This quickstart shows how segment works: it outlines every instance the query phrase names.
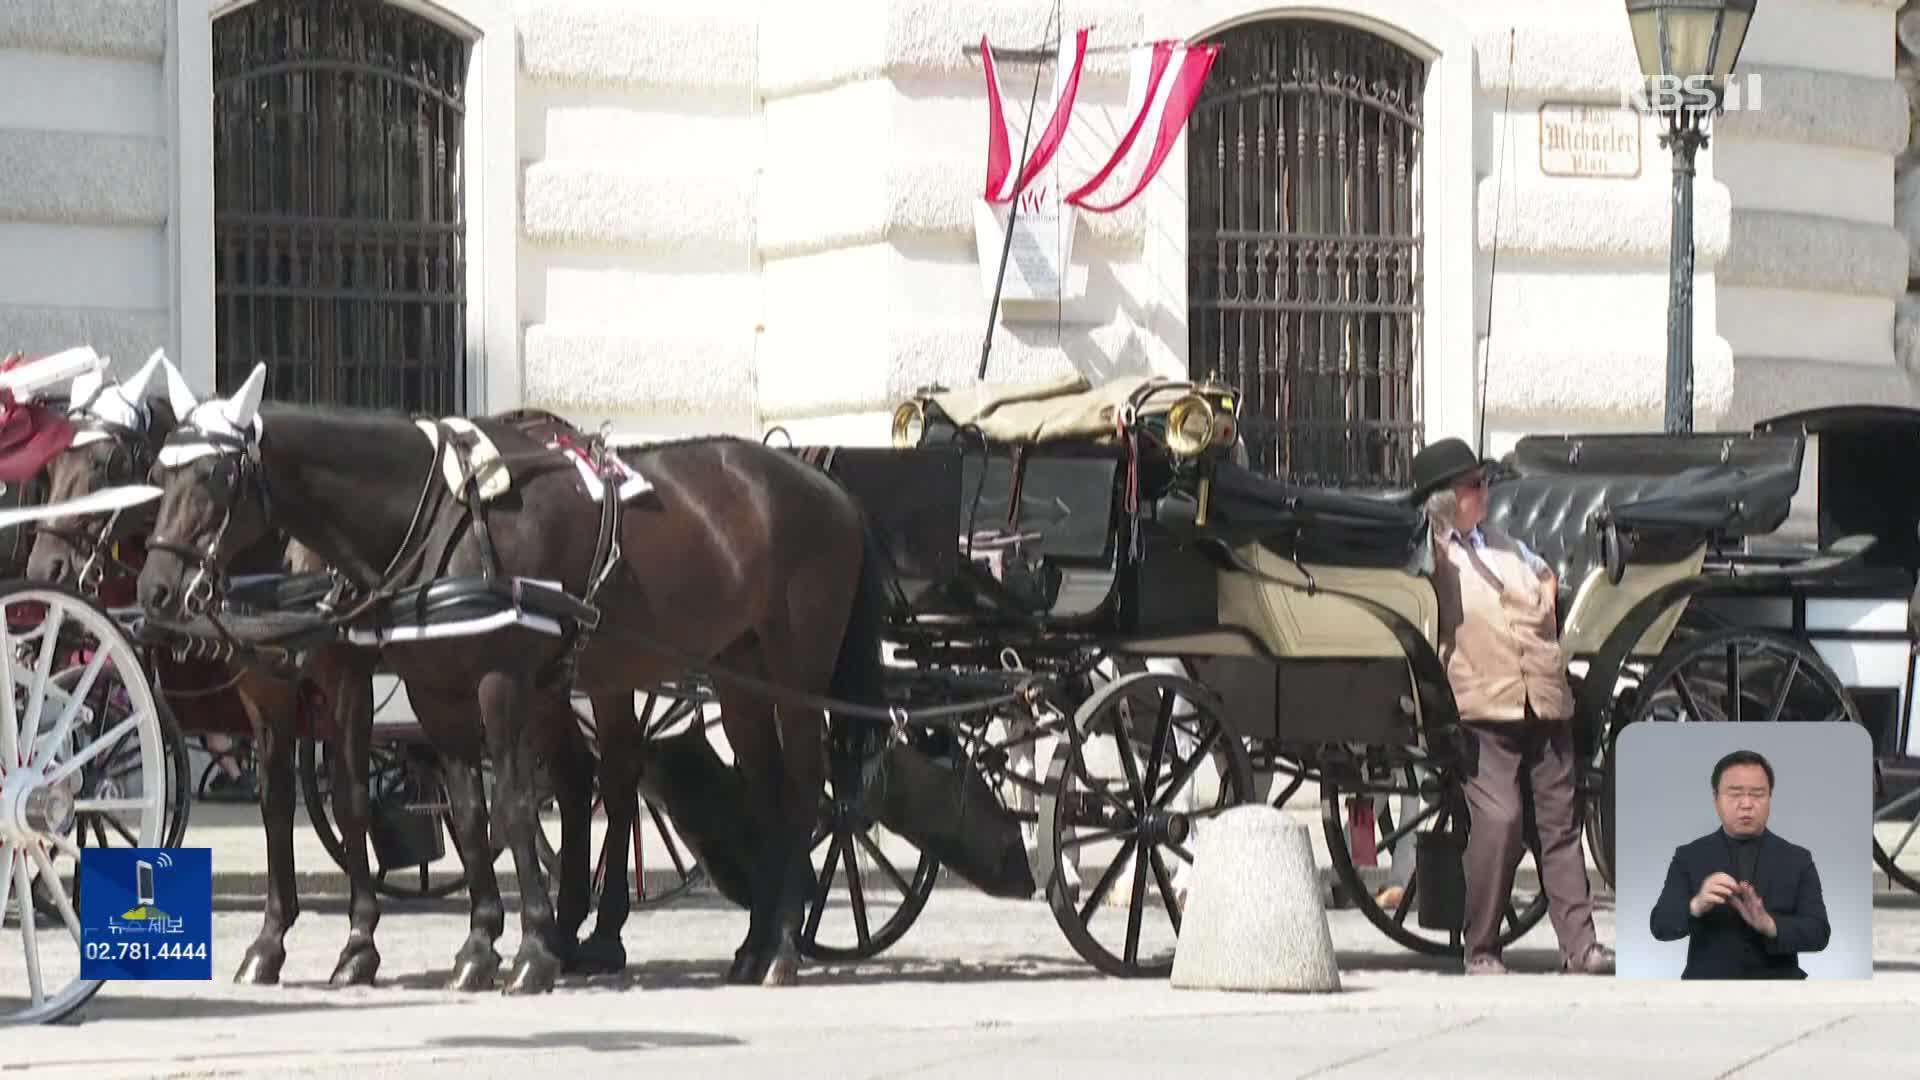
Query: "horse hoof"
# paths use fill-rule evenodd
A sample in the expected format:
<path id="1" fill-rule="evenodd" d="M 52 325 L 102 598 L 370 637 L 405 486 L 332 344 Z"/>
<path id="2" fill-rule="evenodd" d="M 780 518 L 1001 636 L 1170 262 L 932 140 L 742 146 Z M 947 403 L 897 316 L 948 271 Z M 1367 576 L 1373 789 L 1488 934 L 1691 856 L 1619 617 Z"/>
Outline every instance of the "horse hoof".
<path id="1" fill-rule="evenodd" d="M 284 951 L 270 952 L 257 945 L 249 948 L 233 979 L 236 983 L 261 986 L 278 984 L 285 957 Z"/>
<path id="2" fill-rule="evenodd" d="M 497 973 L 500 961 L 496 954 L 489 952 L 481 956 L 461 958 L 456 963 L 454 972 L 447 984 L 448 989 L 463 992 L 474 992 L 490 988 Z"/>
<path id="3" fill-rule="evenodd" d="M 760 984 L 764 987 L 781 987 L 798 985 L 798 961 L 796 957 L 782 955 L 774 960 Z"/>
<path id="4" fill-rule="evenodd" d="M 371 945 L 361 948 L 344 950 L 330 978 L 330 985 L 337 987 L 360 985 L 371 986 L 380 963 L 380 955 Z"/>
<path id="5" fill-rule="evenodd" d="M 553 957 L 541 954 L 521 958 L 514 967 L 503 992 L 512 995 L 549 993 L 554 989 L 559 963 Z"/>
<path id="6" fill-rule="evenodd" d="M 627 956 L 623 945 L 617 938 L 594 936 L 587 938 L 578 945 L 566 970 L 570 972 L 593 975 L 621 973 L 625 968 Z"/>
<path id="7" fill-rule="evenodd" d="M 751 985 L 760 980 L 755 970 L 758 966 L 757 958 L 751 955 L 737 955 L 725 976 L 725 982 L 730 985 Z"/>

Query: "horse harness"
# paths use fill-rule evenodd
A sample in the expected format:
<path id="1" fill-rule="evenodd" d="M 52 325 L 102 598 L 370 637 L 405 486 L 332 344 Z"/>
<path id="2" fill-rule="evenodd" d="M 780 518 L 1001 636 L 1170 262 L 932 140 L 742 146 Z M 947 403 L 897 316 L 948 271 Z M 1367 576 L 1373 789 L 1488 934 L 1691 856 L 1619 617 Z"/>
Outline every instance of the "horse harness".
<path id="1" fill-rule="evenodd" d="M 613 449 L 601 433 L 577 443 L 564 420 L 524 409 L 496 419 L 530 435 L 537 419 L 554 424 L 557 447 L 503 455 L 477 466 L 472 459 L 480 436 L 434 419 L 435 452 L 405 534 L 383 571 L 357 559 L 347 574 L 332 566 L 333 585 L 318 605 L 324 618 L 303 631 L 348 629 L 381 603 L 399 604 L 408 590 L 422 612 L 434 599 L 434 578 L 420 584 L 411 581 L 426 564 L 443 572 L 469 517 L 482 555 L 480 590 L 498 593 L 517 611 L 538 598 L 540 608 L 559 606 L 562 651 L 536 680 L 542 690 L 571 679 L 579 658 L 602 616 L 593 602 L 619 565 L 618 527 L 621 511 Z M 492 470 L 521 463 L 550 468 L 570 464 L 568 453 L 580 449 L 603 484 L 602 509 L 584 598 L 566 597 L 556 606 L 553 591 L 539 586 L 538 596 L 504 570 L 491 531 L 481 483 Z M 214 599 L 227 590 L 220 564 L 220 547 L 241 498 L 256 494 L 266 520 L 272 520 L 272 497 L 263 477 L 259 441 L 182 423 L 177 429 L 216 449 L 234 468 L 221 518 L 205 548 L 157 537 L 148 542 L 149 549 L 170 552 L 196 568 L 183 601 L 189 613 L 205 618 L 233 647 L 249 649 L 232 637 L 212 612 Z M 447 499 L 458 489 L 465 508 L 438 528 Z M 457 484 L 443 479 L 444 461 L 450 450 L 459 468 Z"/>
<path id="2" fill-rule="evenodd" d="M 141 430 L 98 416 L 90 408 L 104 388 L 90 397 L 71 406 L 68 419 L 76 434 L 97 433 L 105 435 L 111 447 L 105 470 L 105 481 L 111 486 L 119 476 L 127 483 L 137 483 L 152 467 L 158 455 Z M 120 527 L 123 509 L 114 509 L 98 529 L 82 524 L 69 528 L 48 520 L 34 527 L 63 540 L 77 553 L 85 552 L 85 559 L 76 574 L 76 584 L 83 593 L 94 595 L 105 581 L 109 567 L 121 575 L 137 572 L 118 557 L 116 541 L 122 533 Z M 145 404 L 137 405 L 143 424 L 150 422 L 150 414 Z"/>

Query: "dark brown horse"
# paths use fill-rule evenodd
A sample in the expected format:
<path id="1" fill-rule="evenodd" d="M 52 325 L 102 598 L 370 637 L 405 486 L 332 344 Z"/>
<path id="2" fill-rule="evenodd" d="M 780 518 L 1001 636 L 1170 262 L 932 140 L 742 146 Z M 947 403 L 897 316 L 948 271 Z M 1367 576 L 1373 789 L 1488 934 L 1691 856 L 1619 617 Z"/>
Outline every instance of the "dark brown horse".
<path id="1" fill-rule="evenodd" d="M 247 717 L 262 764 L 260 802 L 268 855 L 268 882 L 263 925 L 235 972 L 236 982 L 276 984 L 285 960 L 284 938 L 300 913 L 293 855 L 294 745 L 302 706 L 321 703 L 331 708 L 336 752 L 330 755 L 334 812 L 340 828 L 350 884 L 350 933 L 330 980 L 337 985 L 372 983 L 380 961 L 373 939 L 380 911 L 366 856 L 372 673 L 377 653 L 338 643 L 316 649 L 300 679 L 286 677 L 258 664 L 201 665 L 228 671 L 214 686 L 229 685 Z M 175 420 L 169 401 L 145 397 L 151 365 L 123 385 L 86 375 L 74 382 L 71 404 L 75 443 L 47 463 L 48 503 L 68 502 L 110 487 L 143 482 Z M 64 515 L 39 524 L 25 570 L 30 579 L 74 584 L 105 599 L 124 588 L 130 603 L 135 566 L 120 562 L 116 550 L 137 548 L 153 522 L 151 505 L 108 514 Z M 310 555 L 277 534 L 266 534 L 235 556 L 232 571 L 243 575 L 318 569 Z M 455 797 L 454 815 L 458 821 L 484 811 L 476 800 Z M 465 794 L 465 785 L 450 781 L 449 787 Z"/>
<path id="2" fill-rule="evenodd" d="M 584 915 L 585 847 L 564 842 L 559 926 L 533 842 L 532 735 L 567 711 L 568 678 L 594 701 L 607 797 L 636 792 L 611 774 L 638 761 L 631 694 L 683 675 L 688 657 L 803 693 L 879 705 L 881 592 L 867 524 L 857 501 L 826 473 L 758 442 L 721 437 L 657 445 L 621 455 L 652 487 L 614 517 L 617 559 L 603 547 L 602 506 L 590 499 L 574 462 L 519 426 L 486 419 L 473 422 L 510 465 L 507 489 L 490 495 L 469 482 L 456 500 L 443 476 L 450 429 L 431 440 L 412 422 L 386 413 L 257 406 L 266 373 L 259 367 L 233 400 L 194 406 L 169 441 L 154 476 L 165 488 L 139 598 L 154 620 L 176 619 L 206 596 L 231 552 L 278 526 L 348 577 L 367 601 L 407 594 L 407 603 L 370 612 L 400 622 L 420 603 L 461 604 L 448 579 L 479 585 L 495 598 L 462 615 L 477 632 L 454 638 L 388 636 L 381 647 L 435 743 L 484 739 L 496 776 L 494 822 L 507 833 L 521 887 L 523 940 L 508 990 L 549 989 Z M 824 783 L 822 713 L 746 694 L 721 681 L 722 725 L 748 786 L 751 814 L 766 834 L 748 932 L 727 975 L 730 982 L 791 983 L 797 975 L 799 930 L 810 872 L 808 848 Z M 504 610 L 565 615 L 519 579 L 554 582 L 573 598 L 592 596 L 600 619 L 576 652 L 557 623 L 496 626 L 474 621 Z M 562 776 L 554 776 L 564 811 L 580 797 Z M 484 956 L 463 951 L 459 965 L 487 962 L 489 943 Z M 577 861 L 581 890 L 569 888 Z"/>
<path id="3" fill-rule="evenodd" d="M 236 981 L 259 984 L 277 983 L 285 959 L 284 938 L 300 913 L 293 861 L 293 755 L 299 709 L 329 708 L 334 752 L 329 755 L 333 807 L 350 888 L 350 932 L 331 977 L 333 985 L 371 984 L 381 961 L 373 939 L 381 911 L 367 859 L 368 779 L 372 711 L 371 683 L 379 651 L 343 643 L 326 643 L 311 651 L 297 679 L 254 663 L 233 663 L 216 685 L 229 685 L 247 717 L 262 760 L 261 807 L 269 857 L 269 883 L 262 928 L 236 971 Z M 148 371 L 125 384 L 102 383 L 98 378 L 76 380 L 72 404 L 76 443 L 48 464 L 50 502 L 67 502 L 109 487 L 143 481 L 176 421 L 170 401 L 143 397 Z M 150 504 L 117 514 L 67 515 L 41 524 L 26 568 L 29 576 L 115 591 L 123 580 L 129 603 L 136 566 L 115 565 L 116 542 L 137 550 L 154 522 Z M 469 760 L 446 759 L 443 767 L 454 830 L 464 860 L 486 842 L 487 830 L 479 769 Z M 318 556 L 272 532 L 236 556 L 230 573 L 323 572 Z M 484 874 L 468 868 L 475 932 L 494 940 L 504 928 L 504 912 L 487 844 Z M 568 755 L 576 770 L 589 767 L 591 753 L 571 723 L 542 732 L 563 742 L 553 757 Z"/>

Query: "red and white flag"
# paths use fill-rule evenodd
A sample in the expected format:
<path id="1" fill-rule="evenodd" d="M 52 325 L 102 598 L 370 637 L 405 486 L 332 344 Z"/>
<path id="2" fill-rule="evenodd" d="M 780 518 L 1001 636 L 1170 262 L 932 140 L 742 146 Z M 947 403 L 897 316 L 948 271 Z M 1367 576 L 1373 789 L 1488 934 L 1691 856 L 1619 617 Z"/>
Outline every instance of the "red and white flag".
<path id="1" fill-rule="evenodd" d="M 987 84 L 989 108 L 988 172 L 985 190 L 986 201 L 997 204 L 1009 202 L 1032 181 L 1053 158 L 1061 145 L 1071 117 L 1085 59 L 1090 28 L 1081 28 L 1072 41 L 1062 38 L 1056 69 L 1050 120 L 1033 145 L 1028 159 L 1018 171 L 1014 167 L 1007 119 L 992 50 L 985 35 L 980 42 Z"/>
<path id="2" fill-rule="evenodd" d="M 1127 109 L 1128 125 L 1106 164 L 1082 185 L 1066 195 L 1066 202 L 1093 213 L 1117 212 L 1143 193 L 1170 153 L 1194 105 L 1219 50 L 1219 45 L 1188 46 L 1177 42 L 1165 41 L 1130 51 L 1131 77 Z"/>

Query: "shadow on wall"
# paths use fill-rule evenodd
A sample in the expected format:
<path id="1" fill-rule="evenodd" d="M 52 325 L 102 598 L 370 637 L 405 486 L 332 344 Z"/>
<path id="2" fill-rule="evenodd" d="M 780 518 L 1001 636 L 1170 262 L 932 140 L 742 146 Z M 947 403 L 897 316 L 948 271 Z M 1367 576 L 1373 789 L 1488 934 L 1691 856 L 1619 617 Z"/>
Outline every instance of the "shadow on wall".
<path id="1" fill-rule="evenodd" d="M 1149 307 L 1130 294 L 1110 259 L 1097 257 L 1086 262 L 1086 297 L 1101 298 L 1096 302 L 1078 301 L 1067 310 L 1048 302 L 1002 303 L 987 375 L 988 381 L 1040 381 L 1078 372 L 1094 386 L 1118 377 L 1155 374 L 1148 343 L 1154 321 Z M 948 376 L 961 376 L 960 386 L 973 381 L 974 368 Z"/>

